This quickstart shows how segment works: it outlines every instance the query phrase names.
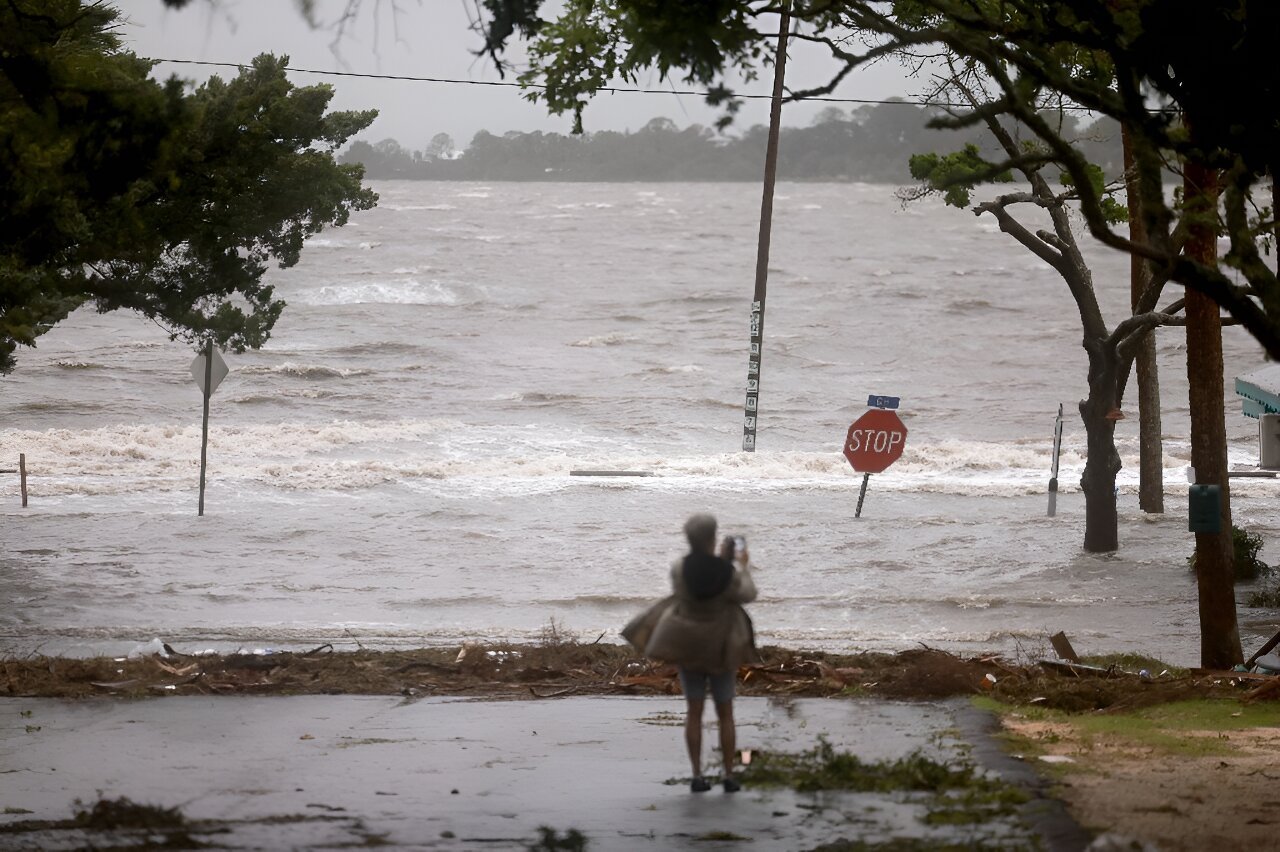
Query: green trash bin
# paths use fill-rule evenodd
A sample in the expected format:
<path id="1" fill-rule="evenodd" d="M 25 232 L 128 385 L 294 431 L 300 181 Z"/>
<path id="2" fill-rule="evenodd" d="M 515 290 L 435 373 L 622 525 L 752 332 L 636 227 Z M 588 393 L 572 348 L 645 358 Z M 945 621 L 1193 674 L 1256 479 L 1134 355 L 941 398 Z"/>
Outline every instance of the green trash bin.
<path id="1" fill-rule="evenodd" d="M 1191 486 L 1189 492 L 1189 531 L 1197 533 L 1218 533 L 1222 532 L 1221 511 L 1221 486 L 1212 484 L 1197 484 Z"/>

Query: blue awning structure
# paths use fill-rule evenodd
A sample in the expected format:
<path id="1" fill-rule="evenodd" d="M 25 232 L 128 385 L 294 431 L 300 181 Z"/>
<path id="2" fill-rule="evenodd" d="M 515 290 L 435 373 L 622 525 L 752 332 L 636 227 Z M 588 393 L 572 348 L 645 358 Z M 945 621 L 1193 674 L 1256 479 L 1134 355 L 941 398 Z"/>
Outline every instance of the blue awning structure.
<path id="1" fill-rule="evenodd" d="M 1273 364 L 1235 378 L 1235 392 L 1243 397 L 1242 408 L 1246 416 L 1257 418 L 1262 414 L 1280 413 L 1280 364 Z"/>

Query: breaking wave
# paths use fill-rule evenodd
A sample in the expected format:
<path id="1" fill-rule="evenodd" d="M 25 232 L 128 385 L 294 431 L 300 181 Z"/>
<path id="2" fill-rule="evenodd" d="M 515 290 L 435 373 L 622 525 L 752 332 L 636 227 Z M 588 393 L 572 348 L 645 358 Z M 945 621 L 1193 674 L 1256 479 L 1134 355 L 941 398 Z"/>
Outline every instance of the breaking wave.
<path id="1" fill-rule="evenodd" d="M 372 371 L 356 368 L 339 368 L 320 365 L 287 362 L 283 364 L 270 366 L 254 365 L 248 365 L 238 368 L 237 372 L 245 374 L 271 374 L 311 380 L 342 379 L 366 375 Z"/>
<path id="2" fill-rule="evenodd" d="M 839 452 L 697 453 L 628 445 L 611 438 L 509 425 L 474 425 L 448 419 L 399 420 L 371 422 L 286 423 L 211 427 L 209 439 L 209 471 L 223 482 L 282 491 L 348 491 L 394 486 L 449 496 L 467 494 L 532 494 L 591 487 L 751 493 L 766 491 L 856 491 L 862 480 Z M 200 455 L 200 427 L 193 425 L 122 425 L 80 430 L 0 431 L 0 457 L 27 453 L 33 492 L 44 495 L 148 493 L 188 487 Z M 1050 446 L 957 441 L 912 445 L 888 471 L 876 475 L 876 491 L 1003 496 L 1045 493 L 1049 476 Z M 1084 458 L 1080 448 L 1066 448 L 1061 457 L 1060 492 L 1078 492 Z M 1176 493 L 1182 486 L 1186 462 L 1172 454 L 1165 457 L 1167 489 Z M 1117 486 L 1126 494 L 1137 489 L 1136 457 L 1127 459 Z M 523 404 L 564 405 L 566 400 L 552 394 L 516 395 Z M 645 476 L 577 476 L 572 471 L 635 471 Z M 1239 488 L 1266 487 L 1240 482 Z"/>
<path id="3" fill-rule="evenodd" d="M 316 306 L 334 306 L 360 304 L 409 304 L 455 306 L 463 300 L 458 292 L 437 281 L 422 282 L 411 278 L 400 282 L 378 282 L 355 284 L 329 285 L 301 293 L 295 297 L 299 302 Z"/>
<path id="4" fill-rule="evenodd" d="M 606 334 L 589 337 L 567 344 L 576 347 L 588 347 L 613 346 L 636 341 L 634 336 L 616 332 Z"/>
<path id="5" fill-rule="evenodd" d="M 653 367 L 646 370 L 647 373 L 666 374 L 681 374 L 698 373 L 703 372 L 703 368 L 693 364 L 688 364 L 684 365 L 680 365 L 660 367 Z"/>

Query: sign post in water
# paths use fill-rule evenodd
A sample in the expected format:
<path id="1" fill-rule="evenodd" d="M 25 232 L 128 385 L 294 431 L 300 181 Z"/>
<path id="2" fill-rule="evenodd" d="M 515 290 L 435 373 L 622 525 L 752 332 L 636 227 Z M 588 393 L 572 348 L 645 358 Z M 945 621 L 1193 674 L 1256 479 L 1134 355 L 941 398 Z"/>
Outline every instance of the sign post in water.
<path id="1" fill-rule="evenodd" d="M 864 473 L 855 514 L 855 518 L 860 516 L 871 473 L 881 473 L 902 456 L 904 450 L 907 429 L 893 409 L 897 408 L 900 402 L 899 397 L 873 396 L 868 399 L 868 405 L 873 406 L 850 426 L 846 439 L 843 453 L 855 471 Z"/>
<path id="2" fill-rule="evenodd" d="M 1055 422 L 1052 457 L 1051 476 L 1049 481 L 1048 516 L 1053 518 L 1056 513 L 1058 486 L 1059 461 L 1063 428 L 1063 405 L 1060 404 Z"/>
<path id="3" fill-rule="evenodd" d="M 203 396 L 203 410 L 198 515 L 203 517 L 206 478 L 207 446 L 209 411 L 209 403 L 211 395 L 228 373 L 229 369 L 219 353 L 209 340 L 206 344 L 204 353 L 196 356 L 190 367 L 193 377 Z"/>

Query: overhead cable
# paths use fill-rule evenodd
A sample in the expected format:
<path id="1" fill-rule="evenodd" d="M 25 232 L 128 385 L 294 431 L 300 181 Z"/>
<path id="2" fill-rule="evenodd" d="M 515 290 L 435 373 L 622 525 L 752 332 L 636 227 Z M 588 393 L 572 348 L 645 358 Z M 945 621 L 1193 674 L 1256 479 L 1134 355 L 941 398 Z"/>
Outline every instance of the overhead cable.
<path id="1" fill-rule="evenodd" d="M 297 73 L 344 77 L 459 85 L 467 85 L 529 89 L 546 89 L 544 85 L 505 81 L 490 81 L 406 75 L 379 74 L 286 67 L 285 71 Z M 903 105 L 945 107 L 968 107 L 968 104 L 895 98 L 891 99 L 864 99 L 814 95 L 792 100 L 867 105 Z M 602 87 L 596 91 L 610 93 L 673 95 L 707 97 L 711 92 L 696 90 L 659 89 L 631 87 Z M 149 57 L 151 61 L 169 63 L 232 68 L 245 68 L 247 64 L 237 63 Z M 734 93 L 732 97 L 747 100 L 767 100 L 771 98 L 771 94 Z"/>

